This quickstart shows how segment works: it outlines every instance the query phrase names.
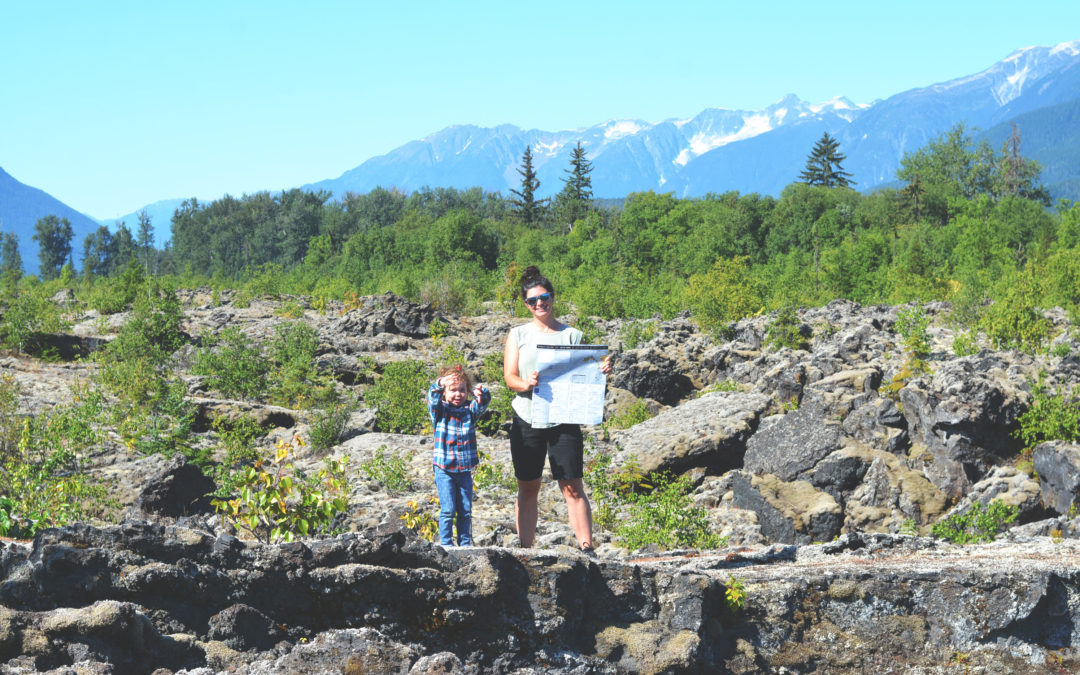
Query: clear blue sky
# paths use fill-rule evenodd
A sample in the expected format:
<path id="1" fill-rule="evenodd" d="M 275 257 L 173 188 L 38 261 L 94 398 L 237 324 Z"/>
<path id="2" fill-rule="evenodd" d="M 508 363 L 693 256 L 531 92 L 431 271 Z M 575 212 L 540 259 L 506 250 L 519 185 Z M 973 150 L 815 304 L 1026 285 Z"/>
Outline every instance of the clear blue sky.
<path id="1" fill-rule="evenodd" d="M 543 2 L 243 2 L 231 0 L 150 2 L 0 0 L 0 166 L 21 182 L 37 187 L 95 218 L 113 218 L 161 199 L 196 196 L 202 199 L 285 188 L 336 176 L 368 159 L 453 124 L 511 124 L 550 131 L 587 126 L 619 118 L 654 120 L 691 117 L 707 108 L 761 109 L 790 92 L 812 103 L 842 95 L 861 103 L 983 70 L 1021 46 L 1054 44 L 1080 38 L 1080 2 L 922 1 L 902 3 L 777 1 L 771 2 L 591 2 L 587 0 Z"/>

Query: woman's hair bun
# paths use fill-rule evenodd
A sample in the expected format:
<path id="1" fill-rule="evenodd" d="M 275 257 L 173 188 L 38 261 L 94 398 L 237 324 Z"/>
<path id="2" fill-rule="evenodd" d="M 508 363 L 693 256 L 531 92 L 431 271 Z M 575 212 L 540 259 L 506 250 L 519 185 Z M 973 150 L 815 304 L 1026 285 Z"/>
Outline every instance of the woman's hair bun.
<path id="1" fill-rule="evenodd" d="M 538 278 L 542 278 L 542 274 L 539 268 L 530 264 L 524 271 L 521 278 L 522 283 L 528 280 Z"/>

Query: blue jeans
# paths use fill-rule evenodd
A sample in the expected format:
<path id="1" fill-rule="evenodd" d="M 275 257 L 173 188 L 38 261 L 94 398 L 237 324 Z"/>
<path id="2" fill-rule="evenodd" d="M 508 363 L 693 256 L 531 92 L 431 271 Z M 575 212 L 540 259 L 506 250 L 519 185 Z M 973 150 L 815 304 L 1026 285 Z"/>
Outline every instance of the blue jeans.
<path id="1" fill-rule="evenodd" d="M 440 543 L 444 546 L 454 545 L 453 529 L 456 514 L 457 544 L 463 546 L 471 546 L 471 515 L 473 491 L 472 471 L 451 472 L 435 466 L 434 470 L 435 482 L 440 503 L 439 524 Z"/>

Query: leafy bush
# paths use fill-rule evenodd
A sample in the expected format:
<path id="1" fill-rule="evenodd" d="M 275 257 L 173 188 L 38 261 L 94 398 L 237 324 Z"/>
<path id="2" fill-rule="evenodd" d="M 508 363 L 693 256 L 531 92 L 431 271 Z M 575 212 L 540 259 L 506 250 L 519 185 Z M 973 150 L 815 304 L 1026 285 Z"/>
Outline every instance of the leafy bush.
<path id="1" fill-rule="evenodd" d="M 1040 293 L 1037 281 L 1030 270 L 1004 278 L 999 286 L 1001 292 L 992 304 L 984 310 L 980 325 L 994 348 L 1023 350 L 1032 353 L 1042 350 L 1050 337 L 1051 323 L 1039 310 L 1036 304 Z"/>
<path id="2" fill-rule="evenodd" d="M 220 485 L 215 495 L 222 498 L 227 498 L 239 489 L 229 481 L 238 476 L 240 468 L 253 464 L 259 457 L 259 448 L 255 441 L 263 436 L 263 430 L 252 415 L 244 414 L 235 418 L 222 416 L 215 417 L 211 425 L 218 436 L 220 446 L 224 451 L 224 459 L 217 468 L 216 482 Z"/>
<path id="3" fill-rule="evenodd" d="M 953 353 L 958 357 L 962 357 L 975 354 L 979 352 L 976 336 L 971 332 L 956 331 L 952 346 Z"/>
<path id="4" fill-rule="evenodd" d="M 280 324 L 276 327 L 274 336 L 267 347 L 268 354 L 273 366 L 268 375 L 269 401 L 280 405 L 294 407 L 305 407 L 313 405 L 325 405 L 336 401 L 337 395 L 331 379 L 318 371 L 316 360 L 319 343 L 317 334 L 314 328 L 301 321 Z"/>
<path id="5" fill-rule="evenodd" d="M 927 329 L 929 325 L 929 318 L 921 304 L 917 303 L 911 307 L 900 309 L 897 314 L 897 319 L 894 325 L 897 333 L 901 335 L 904 345 L 911 357 L 920 360 L 925 360 L 931 353 L 930 337 Z"/>
<path id="6" fill-rule="evenodd" d="M 379 431 L 395 433 L 418 433 L 430 424 L 425 395 L 435 375 L 427 365 L 418 361 L 398 361 L 387 364 L 379 378 L 365 393 L 365 400 L 368 407 L 376 409 L 376 427 Z"/>
<path id="7" fill-rule="evenodd" d="M 689 497 L 690 483 L 688 477 L 673 478 L 666 474 L 654 475 L 650 477 L 655 486 L 651 492 L 643 494 L 629 493 L 626 498 L 627 515 L 615 528 L 615 539 L 632 551 L 654 543 L 664 549 L 683 547 L 704 548 L 718 548 L 726 544 L 726 539 L 711 531 L 708 513 L 705 509 L 693 505 Z"/>
<path id="8" fill-rule="evenodd" d="M 626 349 L 635 349 L 642 344 L 651 340 L 655 337 L 657 328 L 656 323 L 649 321 L 630 321 L 624 325 L 622 333 L 623 344 Z"/>
<path id="9" fill-rule="evenodd" d="M 518 482 L 512 472 L 508 472 L 504 466 L 495 462 L 489 453 L 480 451 L 479 456 L 480 462 L 474 471 L 473 477 L 475 488 L 482 489 L 492 488 L 506 490 L 515 490 Z"/>
<path id="10" fill-rule="evenodd" d="M 1046 374 L 1041 372 L 1037 381 L 1031 384 L 1032 400 L 1030 407 L 1018 417 L 1019 428 L 1016 433 L 1016 437 L 1020 438 L 1028 449 L 1032 449 L 1043 441 L 1060 440 L 1076 443 L 1080 440 L 1080 400 L 1068 395 L 1059 387 L 1053 394 L 1049 393 L 1044 381 Z"/>
<path id="11" fill-rule="evenodd" d="M 802 325 L 798 318 L 795 306 L 787 305 L 778 311 L 777 316 L 769 326 L 766 336 L 766 343 L 778 350 L 786 347 L 795 350 L 803 350 L 808 349 L 809 343 L 802 331 Z"/>
<path id="12" fill-rule="evenodd" d="M 70 323 L 63 318 L 58 306 L 45 295 L 46 287 L 38 286 L 34 288 L 17 291 L 0 316 L 0 346 L 12 349 L 25 354 L 40 355 L 44 344 L 43 339 L 46 334 L 59 332 L 65 329 Z"/>
<path id="13" fill-rule="evenodd" d="M 1008 505 L 1000 500 L 994 500 L 987 504 L 975 503 L 966 513 L 954 514 L 932 526 L 931 534 L 935 537 L 962 544 L 994 541 L 1004 528 L 1018 517 L 1018 508 L 1014 505 Z"/>
<path id="14" fill-rule="evenodd" d="M 407 528 L 414 531 L 421 537 L 429 541 L 433 542 L 438 533 L 438 521 L 431 513 L 431 509 L 421 509 L 417 500 L 409 500 L 407 503 L 408 509 L 400 518 L 405 524 Z M 429 499 L 429 504 L 433 504 L 438 511 L 439 500 L 432 495 Z"/>
<path id="15" fill-rule="evenodd" d="M 412 488 L 412 484 L 408 476 L 408 465 L 405 457 L 400 454 L 387 452 L 387 446 L 383 445 L 376 449 L 374 456 L 360 465 L 360 472 L 369 480 L 381 485 L 391 492 L 404 492 Z"/>
<path id="16" fill-rule="evenodd" d="M 643 398 L 638 398 L 623 412 L 613 416 L 607 422 L 612 427 L 619 429 L 625 429 L 650 419 L 652 416 Z"/>
<path id="17" fill-rule="evenodd" d="M 333 405 L 316 410 L 309 431 L 311 445 L 314 450 L 319 451 L 327 450 L 338 444 L 352 413 L 357 408 L 357 401 L 352 397 Z"/>
<path id="18" fill-rule="evenodd" d="M 227 397 L 257 398 L 266 391 L 269 365 L 258 349 L 242 331 L 235 327 L 227 327 L 215 336 L 203 335 L 203 345 L 195 354 L 192 366 L 192 373 L 206 377 L 206 385 Z"/>
<path id="19" fill-rule="evenodd" d="M 237 487 L 238 494 L 230 499 L 215 499 L 211 502 L 229 523 L 247 531 L 256 538 L 266 543 L 273 541 L 292 541 L 296 537 L 329 532 L 334 519 L 347 508 L 347 487 L 344 462 L 327 459 L 325 468 L 310 476 L 301 475 L 287 460 L 290 452 L 304 444 L 297 436 L 293 442 L 278 441 L 274 458 L 268 468 L 261 459 L 231 476 L 229 482 Z"/>
<path id="20" fill-rule="evenodd" d="M 504 424 L 509 422 L 513 416 L 512 403 L 515 393 L 505 386 L 503 376 L 503 352 L 489 352 L 484 358 L 480 374 L 481 380 L 487 384 L 492 396 L 491 400 L 485 413 L 477 424 L 478 431 L 490 436 L 497 434 Z"/>
<path id="21" fill-rule="evenodd" d="M 20 418 L 15 411 L 19 388 L 12 378 L 5 376 L 0 379 L 0 441 L 3 445 L 0 455 L 0 536 L 31 537 L 42 529 L 64 525 L 84 518 L 92 512 L 104 508 L 107 502 L 105 486 L 85 475 L 77 456 L 98 440 L 95 422 L 101 411 L 101 396 L 93 395 L 73 406 L 63 406 L 36 418 Z"/>

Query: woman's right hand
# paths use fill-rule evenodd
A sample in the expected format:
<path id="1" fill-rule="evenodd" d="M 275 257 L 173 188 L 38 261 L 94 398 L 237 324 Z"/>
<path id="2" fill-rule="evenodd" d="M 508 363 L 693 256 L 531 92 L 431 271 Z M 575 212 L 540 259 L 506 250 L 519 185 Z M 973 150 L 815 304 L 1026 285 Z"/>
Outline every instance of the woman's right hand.
<path id="1" fill-rule="evenodd" d="M 538 371 L 531 372 L 526 380 L 530 390 L 536 387 L 539 381 L 539 375 Z"/>

